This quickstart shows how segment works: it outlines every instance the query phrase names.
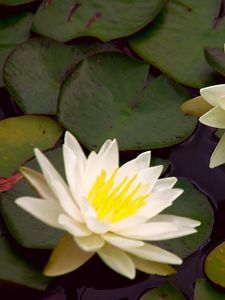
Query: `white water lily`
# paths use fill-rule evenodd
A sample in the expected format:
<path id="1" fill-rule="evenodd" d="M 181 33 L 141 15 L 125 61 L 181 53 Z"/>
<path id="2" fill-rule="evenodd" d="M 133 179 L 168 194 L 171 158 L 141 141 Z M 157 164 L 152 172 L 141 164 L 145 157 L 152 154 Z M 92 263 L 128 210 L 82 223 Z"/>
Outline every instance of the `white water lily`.
<path id="1" fill-rule="evenodd" d="M 204 88 L 200 90 L 201 95 L 209 104 L 213 106 L 212 110 L 211 108 L 207 113 L 200 117 L 199 121 L 204 124 L 212 127 L 225 129 L 225 84 L 219 84 L 221 85 L 217 85 Z M 223 134 L 211 157 L 210 162 L 210 167 L 213 168 L 224 163 L 225 163 L 225 134 Z"/>
<path id="2" fill-rule="evenodd" d="M 44 175 L 28 168 L 21 168 L 22 172 L 34 188 L 38 191 L 40 198 L 28 197 L 21 197 L 16 200 L 17 204 L 38 219 L 49 225 L 68 232 L 58 243 L 52 253 L 43 273 L 49 276 L 54 276 L 64 274 L 74 270 L 90 259 L 95 253 L 111 268 L 117 272 L 129 278 L 134 278 L 136 269 L 151 274 L 167 275 L 174 273 L 174 269 L 168 264 L 180 265 L 183 261 L 174 254 L 153 245 L 149 242 L 175 238 L 191 234 L 197 231 L 195 227 L 201 223 L 188 218 L 164 214 L 160 214 L 164 209 L 171 205 L 176 198 L 182 193 L 181 189 L 172 188 L 178 179 L 174 177 L 159 179 L 163 166 L 149 167 L 150 161 L 150 152 L 144 152 L 119 168 L 119 154 L 116 140 L 107 140 L 103 145 L 98 153 L 93 152 L 86 158 L 78 142 L 70 133 L 66 131 L 63 152 L 67 184 L 45 156 L 36 148 L 35 154 L 42 171 Z"/>

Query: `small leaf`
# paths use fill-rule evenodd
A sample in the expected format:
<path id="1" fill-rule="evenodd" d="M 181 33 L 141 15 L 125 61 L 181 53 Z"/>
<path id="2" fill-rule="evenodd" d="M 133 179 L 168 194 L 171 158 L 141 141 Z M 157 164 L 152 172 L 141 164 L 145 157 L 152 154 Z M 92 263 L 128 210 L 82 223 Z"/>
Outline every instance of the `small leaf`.
<path id="1" fill-rule="evenodd" d="M 115 1 L 107 0 L 102 1 L 102 0 L 77 1 L 71 0 L 55 0 L 53 1 L 44 1 L 35 14 L 33 29 L 38 34 L 52 38 L 58 41 L 65 42 L 80 36 L 92 36 L 98 38 L 103 41 L 107 41 L 118 38 L 130 35 L 144 27 L 151 21 L 152 21 L 165 2 L 164 0 L 135 0 L 123 1 L 119 0 Z"/>
<path id="2" fill-rule="evenodd" d="M 22 179 L 22 175 L 20 173 L 16 173 L 18 174 L 12 175 L 12 176 L 8 178 L 4 177 L 0 177 L 0 192 L 3 192 L 8 190 L 12 188 L 13 188 L 13 187 L 18 181 Z"/>
<path id="3" fill-rule="evenodd" d="M 149 65 L 143 63 L 121 54 L 117 53 L 101 53 L 89 57 L 81 62 L 75 69 L 76 76 L 71 75 L 67 77 L 61 89 L 58 108 L 58 120 L 81 141 L 84 145 L 90 149 L 97 149 L 108 138 L 117 138 L 121 150 L 128 150 L 149 149 L 165 147 L 173 145 L 183 141 L 192 133 L 198 120 L 185 115 L 180 111 L 179 107 L 187 97 L 185 90 L 162 75 L 149 84 L 148 77 Z"/>
<path id="4" fill-rule="evenodd" d="M 213 106 L 208 103 L 203 97 L 199 96 L 187 101 L 183 104 L 182 103 L 181 109 L 183 112 L 189 115 L 194 116 L 199 118 L 200 117 L 213 108 Z"/>
<path id="5" fill-rule="evenodd" d="M 225 288 L 225 242 L 223 242 L 220 244 L 211 251 L 206 258 L 204 265 L 205 272 L 207 276 L 211 281 L 220 286 L 224 288 Z"/>
<path id="6" fill-rule="evenodd" d="M 182 293 L 173 286 L 168 283 L 166 283 L 157 288 L 155 288 L 149 291 L 143 295 L 140 299 L 141 300 L 187 300 Z"/>
<path id="7" fill-rule="evenodd" d="M 96 43 L 91 44 L 89 43 L 78 44 L 74 46 L 69 46 L 44 38 L 33 38 L 18 46 L 9 56 L 6 62 L 3 75 L 6 87 L 22 111 L 29 114 L 56 114 L 59 91 L 62 83 L 65 78 L 72 70 L 78 62 L 91 54 L 117 49 L 112 45 Z"/>
<path id="8" fill-rule="evenodd" d="M 17 170 L 20 165 L 33 156 L 33 149 L 37 147 L 43 150 L 52 147 L 63 133 L 62 127 L 55 121 L 47 117 L 41 116 L 30 116 L 22 116 L 4 119 L 0 121 L 0 167 L 1 165 L 0 174 L 2 176 L 7 177 Z"/>
<path id="9" fill-rule="evenodd" d="M 204 279 L 198 279 L 196 282 L 194 292 L 194 300 L 224 300 L 225 298 L 225 291 L 220 290 L 215 288 L 214 286 Z"/>
<path id="10" fill-rule="evenodd" d="M 220 48 L 206 48 L 205 51 L 205 56 L 208 62 L 216 71 L 220 73 L 224 76 L 225 76 L 225 56 L 224 49 Z"/>

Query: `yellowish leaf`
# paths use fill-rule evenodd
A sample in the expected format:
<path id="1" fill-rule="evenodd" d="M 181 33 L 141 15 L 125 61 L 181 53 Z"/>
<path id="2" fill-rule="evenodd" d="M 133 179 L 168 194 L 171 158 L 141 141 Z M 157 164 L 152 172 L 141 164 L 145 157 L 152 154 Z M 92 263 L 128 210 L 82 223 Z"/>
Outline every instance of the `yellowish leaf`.
<path id="1" fill-rule="evenodd" d="M 196 117 L 200 117 L 213 108 L 213 106 L 208 103 L 203 97 L 199 96 L 187 101 L 183 104 L 182 103 L 181 110 L 185 113 Z"/>

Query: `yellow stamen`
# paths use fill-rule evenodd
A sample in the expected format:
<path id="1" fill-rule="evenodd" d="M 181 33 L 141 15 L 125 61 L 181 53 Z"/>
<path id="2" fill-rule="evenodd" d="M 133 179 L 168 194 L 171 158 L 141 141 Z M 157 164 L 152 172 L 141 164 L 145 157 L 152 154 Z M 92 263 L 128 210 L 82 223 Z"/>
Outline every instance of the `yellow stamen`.
<path id="1" fill-rule="evenodd" d="M 108 180 L 106 180 L 107 175 L 105 170 L 102 170 L 100 175 L 96 179 L 96 180 L 88 194 L 88 199 L 91 203 L 95 209 L 99 220 L 105 220 L 112 223 L 119 221 L 135 214 L 139 208 L 145 204 L 145 199 L 150 195 L 146 191 L 146 183 L 139 183 L 132 188 L 132 186 L 138 176 L 136 175 L 129 179 L 126 177 L 119 183 L 115 185 L 115 179 L 118 173 L 118 169 L 116 169 Z"/>

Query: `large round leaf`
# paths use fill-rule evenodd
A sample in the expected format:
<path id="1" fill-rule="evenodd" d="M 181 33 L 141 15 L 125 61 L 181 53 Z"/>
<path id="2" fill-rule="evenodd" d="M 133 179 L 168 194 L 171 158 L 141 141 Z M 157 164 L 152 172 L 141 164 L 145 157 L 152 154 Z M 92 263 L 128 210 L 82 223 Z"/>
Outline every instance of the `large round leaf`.
<path id="1" fill-rule="evenodd" d="M 21 109 L 26 113 L 32 114 L 30 113 L 56 114 L 57 102 L 60 86 L 73 67 L 84 57 L 97 52 L 106 51 L 114 48 L 113 46 L 101 44 L 91 44 L 85 43 L 74 46 L 69 46 L 43 38 L 34 38 L 18 46 L 10 55 L 6 63 L 4 70 L 4 80 L 7 88 Z"/>
<path id="2" fill-rule="evenodd" d="M 209 279 L 218 285 L 224 288 L 225 288 L 225 258 L 224 260 L 225 254 L 225 242 L 223 242 L 220 244 L 212 250 L 206 258 L 204 265 L 206 274 Z"/>
<path id="3" fill-rule="evenodd" d="M 189 86 L 198 88 L 215 83 L 214 78 L 216 73 L 207 63 L 204 56 L 204 47 L 220 47 L 224 44 L 225 26 L 224 19 L 218 21 L 217 16 L 220 10 L 221 0 L 212 0 L 208 1 L 202 0 L 181 0 L 179 1 L 169 1 L 166 6 L 157 18 L 152 26 L 140 33 L 130 40 L 130 44 L 134 51 L 143 58 L 177 81 Z"/>
<path id="4" fill-rule="evenodd" d="M 45 36 L 50 37 L 56 40 L 64 42 L 80 36 L 93 36 L 105 41 L 130 35 L 147 25 L 155 16 L 160 10 L 165 1 L 163 0 L 131 0 L 127 1 L 121 0 L 92 0 L 86 1 L 62 0 L 55 0 L 53 1 L 44 1 L 37 12 L 34 19 L 33 30 L 39 34 Z"/>
<path id="5" fill-rule="evenodd" d="M 64 233 L 43 223 L 26 212 L 15 204 L 15 200 L 19 197 L 24 196 L 29 196 L 40 197 L 31 187 L 27 180 L 23 179 L 18 183 L 16 184 L 14 188 L 6 192 L 1 194 L 0 204 L 0 208 L 5 222 L 10 232 L 20 245 L 28 248 L 45 249 L 52 249 L 56 244 L 59 239 Z M 47 157 L 51 160 L 55 167 L 59 170 L 60 174 L 63 174 L 63 169 L 62 152 L 61 148 L 53 150 L 46 153 Z M 34 159 L 26 164 L 27 167 L 40 171 L 37 161 Z"/>
<path id="6" fill-rule="evenodd" d="M 6 240 L 6 234 L 0 226 L 0 280 L 3 280 L 23 285 L 37 289 L 44 290 L 48 286 L 49 282 L 49 278 L 43 276 L 41 271 L 35 267 L 18 254 L 11 244 Z"/>
<path id="7" fill-rule="evenodd" d="M 149 291 L 143 295 L 140 299 L 141 300 L 163 300 L 161 299 L 168 300 L 187 300 L 187 298 L 176 288 L 168 283 L 166 283 L 157 288 L 155 288 Z"/>
<path id="8" fill-rule="evenodd" d="M 0 0 L 0 4 L 10 6 L 18 5 L 28 3 L 36 0 Z"/>
<path id="9" fill-rule="evenodd" d="M 6 59 L 10 52 L 15 48 L 17 44 L 22 42 L 28 39 L 31 26 L 32 22 L 32 14 L 24 12 L 17 15 L 10 16 L 5 18 L 0 19 L 0 87 L 3 86 L 2 74 L 2 70 Z"/>
<path id="10" fill-rule="evenodd" d="M 218 72 L 225 76 L 225 56 L 224 49 L 220 48 L 206 48 L 205 51 L 205 56 L 209 64 Z"/>
<path id="11" fill-rule="evenodd" d="M 224 300 L 225 298 L 225 291 L 220 290 L 215 288 L 214 286 L 204 279 L 198 279 L 196 282 L 194 292 L 194 300 Z"/>
<path id="12" fill-rule="evenodd" d="M 148 82 L 148 77 L 149 65 L 142 63 L 131 58 L 118 53 L 105 53 L 94 55 L 84 60 L 75 68 L 74 73 L 66 79 L 62 87 L 59 102 L 59 110 L 58 115 L 59 121 L 81 141 L 86 146 L 90 149 L 98 148 L 107 138 L 112 138 L 116 137 L 122 150 L 158 148 L 176 144 L 184 140 L 191 134 L 195 127 L 197 121 L 193 118 L 185 115 L 181 112 L 179 107 L 187 97 L 186 92 L 180 87 L 169 81 L 165 76 L 161 76 L 152 82 Z"/>
<path id="13" fill-rule="evenodd" d="M 63 131 L 62 127 L 55 121 L 47 117 L 41 116 L 22 116 L 18 117 L 8 118 L 0 121 L 0 176 L 9 177 L 20 165 L 33 156 L 33 149 L 37 147 L 44 150 L 54 146 L 54 145 L 61 135 Z"/>
<path id="14" fill-rule="evenodd" d="M 185 237 L 158 242 L 157 243 L 158 245 L 174 253 L 183 258 L 189 255 L 198 249 L 209 237 L 212 230 L 213 224 L 213 211 L 209 202 L 206 196 L 200 192 L 190 183 L 186 180 L 180 178 L 176 187 L 181 188 L 184 190 L 183 194 L 177 199 L 175 201 L 170 207 L 163 211 L 163 214 L 169 214 L 187 217 L 193 219 L 200 221 L 201 225 L 197 229 L 197 233 Z"/>

